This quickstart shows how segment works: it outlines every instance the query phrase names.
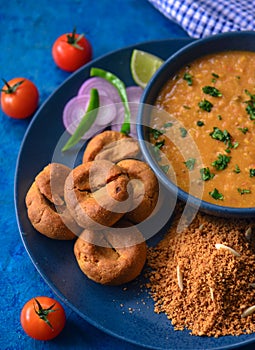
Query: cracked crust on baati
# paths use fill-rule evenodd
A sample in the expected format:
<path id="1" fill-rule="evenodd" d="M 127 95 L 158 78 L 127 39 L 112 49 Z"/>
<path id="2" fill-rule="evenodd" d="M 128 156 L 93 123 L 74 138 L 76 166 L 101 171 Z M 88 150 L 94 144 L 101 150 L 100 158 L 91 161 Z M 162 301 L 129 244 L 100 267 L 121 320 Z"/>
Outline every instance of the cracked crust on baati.
<path id="1" fill-rule="evenodd" d="M 122 221 L 117 224 L 119 227 L 113 227 L 102 231 L 84 230 L 80 236 L 76 241 L 74 247 L 74 253 L 78 264 L 82 272 L 90 279 L 98 283 L 106 285 L 120 285 L 134 280 L 141 272 L 145 264 L 147 255 L 147 247 L 143 237 L 136 227 L 128 222 L 120 220 Z M 93 244 L 93 239 L 98 244 Z"/>
<path id="2" fill-rule="evenodd" d="M 80 165 L 73 169 L 68 176 L 65 183 L 64 194 L 67 206 L 72 215 L 80 226 L 85 228 L 102 229 L 101 225 L 106 226 L 112 226 L 122 217 L 127 210 L 127 200 L 129 196 L 128 191 L 128 176 L 124 170 L 111 162 L 106 160 L 99 160 L 97 161 L 87 162 Z"/>
<path id="3" fill-rule="evenodd" d="M 93 137 L 88 144 L 84 152 L 83 159 L 83 163 L 95 160 L 106 159 L 115 163 L 123 159 L 132 158 L 138 158 L 140 154 L 138 142 L 134 139 L 123 134 L 123 133 L 111 130 L 107 130 Z"/>
<path id="4" fill-rule="evenodd" d="M 132 159 L 128 159 L 120 161 L 116 164 L 126 171 L 132 184 L 133 192 L 133 209 L 125 214 L 125 218 L 129 220 L 134 223 L 139 223 L 143 221 L 149 217 L 152 213 L 157 204 L 159 193 L 159 186 L 158 181 L 154 173 L 148 165 L 144 162 L 138 160 Z"/>
<path id="5" fill-rule="evenodd" d="M 36 230 L 42 234 L 50 238 L 60 240 L 69 240 L 74 239 L 81 230 L 71 215 L 65 204 L 63 191 L 66 178 L 71 170 L 67 167 L 61 164 L 55 163 L 51 163 L 44 168 L 36 177 L 35 180 L 28 191 L 25 199 L 28 217 L 31 223 Z"/>

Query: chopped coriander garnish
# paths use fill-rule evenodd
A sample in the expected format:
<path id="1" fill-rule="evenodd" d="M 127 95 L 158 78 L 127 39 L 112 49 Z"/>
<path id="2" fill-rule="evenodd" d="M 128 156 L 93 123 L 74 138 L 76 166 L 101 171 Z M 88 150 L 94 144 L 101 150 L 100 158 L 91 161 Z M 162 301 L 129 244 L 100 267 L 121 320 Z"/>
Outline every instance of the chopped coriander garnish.
<path id="1" fill-rule="evenodd" d="M 153 136 L 153 137 L 156 141 L 160 136 L 164 134 L 165 131 L 151 128 L 150 131 Z"/>
<path id="2" fill-rule="evenodd" d="M 227 144 L 228 148 L 237 148 L 238 144 L 236 141 L 233 145 L 232 141 L 232 137 L 228 131 L 226 130 L 221 131 L 218 127 L 214 127 L 212 132 L 209 134 L 212 138 L 223 142 L 226 144 Z M 227 150 L 225 151 L 229 152 L 231 151 Z"/>
<path id="3" fill-rule="evenodd" d="M 186 82 L 187 80 L 187 83 L 190 87 L 193 83 L 193 78 L 191 74 L 186 72 L 185 71 L 183 78 Z"/>
<path id="4" fill-rule="evenodd" d="M 168 122 L 163 125 L 164 128 L 168 128 L 173 126 L 173 123 L 172 122 Z"/>
<path id="5" fill-rule="evenodd" d="M 204 86 L 202 89 L 202 90 L 205 94 L 209 94 L 210 96 L 217 97 L 221 97 L 222 95 L 222 94 L 217 88 L 210 86 Z"/>
<path id="6" fill-rule="evenodd" d="M 245 93 L 250 97 L 250 100 L 245 101 L 245 102 L 247 106 L 246 107 L 246 111 L 249 115 L 251 120 L 255 120 L 255 95 L 250 93 L 249 91 L 245 89 Z"/>
<path id="7" fill-rule="evenodd" d="M 214 139 L 221 141 L 225 143 L 230 140 L 232 139 L 230 138 L 232 138 L 230 134 L 227 130 L 223 130 L 223 131 L 218 128 L 219 127 L 214 127 L 212 133 L 211 131 L 210 136 Z"/>
<path id="8" fill-rule="evenodd" d="M 220 115 L 219 115 L 216 117 L 220 120 L 222 120 L 222 116 Z"/>
<path id="9" fill-rule="evenodd" d="M 207 167 L 203 167 L 205 168 L 200 169 L 201 178 L 203 181 L 207 181 L 211 179 L 216 175 L 212 173 L 211 173 L 209 168 Z"/>
<path id="10" fill-rule="evenodd" d="M 164 139 L 160 141 L 157 141 L 154 146 L 158 148 L 159 149 L 161 149 L 164 144 L 165 144 L 165 140 Z"/>
<path id="11" fill-rule="evenodd" d="M 183 105 L 183 108 L 189 110 L 192 108 L 186 105 Z"/>
<path id="12" fill-rule="evenodd" d="M 156 161 L 157 159 L 158 163 L 161 159 L 160 151 L 159 148 L 155 147 L 152 148 Z"/>
<path id="13" fill-rule="evenodd" d="M 239 130 L 244 134 L 246 134 L 248 132 L 248 128 L 246 127 L 242 128 L 238 128 L 238 130 Z"/>
<path id="14" fill-rule="evenodd" d="M 238 188 L 237 190 L 241 195 L 246 194 L 250 194 L 251 192 L 252 191 L 248 189 L 244 189 Z"/>
<path id="15" fill-rule="evenodd" d="M 250 177 L 254 177 L 255 175 L 255 169 L 253 168 L 249 169 L 249 171 Z"/>
<path id="16" fill-rule="evenodd" d="M 231 150 L 229 149 L 233 149 L 231 148 L 235 149 L 239 146 L 239 142 L 235 141 L 237 142 L 232 143 L 231 141 L 232 140 L 228 141 L 228 148 L 224 151 L 227 153 L 231 153 Z"/>
<path id="17" fill-rule="evenodd" d="M 208 193 L 212 196 L 211 197 L 217 200 L 223 200 L 224 198 L 223 194 L 221 194 L 215 187 L 214 190 Z"/>
<path id="18" fill-rule="evenodd" d="M 218 159 L 213 162 L 212 161 L 212 166 L 213 166 L 218 170 L 223 170 L 227 167 L 229 162 L 230 162 L 231 158 L 231 157 L 225 155 L 219 154 L 218 157 Z"/>
<path id="19" fill-rule="evenodd" d="M 194 158 L 190 158 L 185 162 L 184 163 L 189 170 L 193 170 L 195 165 L 196 159 Z"/>
<path id="20" fill-rule="evenodd" d="M 239 143 L 238 142 L 234 142 L 234 143 L 233 145 L 231 141 L 228 141 L 228 147 L 225 151 L 226 153 L 230 153 L 232 148 L 235 149 L 239 146 Z"/>
<path id="21" fill-rule="evenodd" d="M 159 162 L 161 160 L 160 149 L 159 148 L 154 146 L 153 148 L 152 148 L 155 159 Z"/>
<path id="22" fill-rule="evenodd" d="M 186 137 L 187 133 L 187 130 L 183 127 L 181 127 L 179 128 L 181 133 L 181 137 L 184 137 L 182 138 Z"/>
<path id="23" fill-rule="evenodd" d="M 212 83 L 215 83 L 219 77 L 219 75 L 215 73 L 212 73 L 213 79 L 212 77 L 212 81 L 211 79 Z"/>
<path id="24" fill-rule="evenodd" d="M 161 159 L 160 149 L 161 149 L 165 142 L 165 140 L 160 140 L 162 141 L 158 141 L 154 144 L 152 149 L 154 153 L 154 155 L 157 161 L 160 161 Z"/>
<path id="25" fill-rule="evenodd" d="M 204 122 L 200 120 L 198 122 L 197 120 L 197 124 L 196 122 L 197 126 L 202 127 L 200 126 L 204 126 Z"/>
<path id="26" fill-rule="evenodd" d="M 160 148 L 155 145 L 154 145 L 152 149 L 156 160 L 159 161 L 161 160 Z"/>
<path id="27" fill-rule="evenodd" d="M 241 172 L 240 168 L 236 163 L 234 171 L 236 173 L 240 173 Z"/>
<path id="28" fill-rule="evenodd" d="M 218 128 L 219 127 L 214 127 L 212 132 L 209 135 L 214 139 L 225 142 L 227 138 L 228 138 L 230 134 L 225 130 L 223 131 Z"/>
<path id="29" fill-rule="evenodd" d="M 160 165 L 160 167 L 165 174 L 167 174 L 169 169 L 169 165 Z"/>
<path id="30" fill-rule="evenodd" d="M 211 102 L 205 99 L 201 101 L 198 104 L 199 108 L 205 111 L 210 112 L 211 112 L 213 105 Z"/>

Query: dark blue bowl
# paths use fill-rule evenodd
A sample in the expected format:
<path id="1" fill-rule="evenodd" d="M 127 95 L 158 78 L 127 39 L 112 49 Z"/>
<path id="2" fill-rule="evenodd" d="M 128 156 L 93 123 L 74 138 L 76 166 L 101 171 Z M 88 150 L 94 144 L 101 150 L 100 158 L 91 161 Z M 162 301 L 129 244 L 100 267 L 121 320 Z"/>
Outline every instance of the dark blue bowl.
<path id="1" fill-rule="evenodd" d="M 222 206 L 203 201 L 193 196 L 179 188 L 171 181 L 158 165 L 149 143 L 149 133 L 150 119 L 149 106 L 153 106 L 158 95 L 164 84 L 182 68 L 194 60 L 205 55 L 225 51 L 236 50 L 255 51 L 255 32 L 233 32 L 216 35 L 207 38 L 194 41 L 178 51 L 165 61 L 165 62 L 155 74 L 147 86 L 143 94 L 137 120 L 137 129 L 141 150 L 146 160 L 166 189 L 172 194 L 177 194 L 178 198 L 187 203 L 191 206 L 206 213 L 224 217 L 253 217 L 255 214 L 255 207 L 243 208 Z"/>

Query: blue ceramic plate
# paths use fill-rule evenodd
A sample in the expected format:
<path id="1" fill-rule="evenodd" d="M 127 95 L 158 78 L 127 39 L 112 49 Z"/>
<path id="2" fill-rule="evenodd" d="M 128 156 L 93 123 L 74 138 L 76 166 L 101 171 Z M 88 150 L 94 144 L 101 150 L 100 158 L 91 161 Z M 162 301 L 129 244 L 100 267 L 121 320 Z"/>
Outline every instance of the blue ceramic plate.
<path id="1" fill-rule="evenodd" d="M 25 205 L 25 196 L 36 174 L 51 161 L 56 145 L 64 131 L 62 120 L 62 111 L 67 101 L 76 94 L 81 84 L 89 75 L 90 67 L 95 66 L 111 71 L 120 77 L 128 86 L 134 83 L 131 76 L 129 67 L 130 57 L 133 49 L 136 48 L 150 52 L 165 59 L 185 45 L 189 43 L 191 39 L 171 39 L 162 41 L 150 42 L 133 46 L 111 53 L 88 64 L 72 75 L 55 91 L 38 111 L 30 125 L 23 142 L 17 164 L 15 186 L 15 199 L 17 218 L 22 240 L 31 259 L 41 275 L 58 296 L 70 307 L 86 320 L 103 331 L 132 343 L 153 349 L 195 350 L 204 349 L 232 349 L 251 342 L 255 340 L 255 335 L 245 335 L 237 337 L 222 337 L 218 339 L 203 337 L 190 336 L 188 331 L 174 331 L 169 320 L 163 314 L 158 315 L 153 312 L 153 301 L 144 287 L 142 287 L 143 277 L 125 286 L 118 287 L 102 286 L 88 279 L 80 270 L 73 254 L 73 242 L 54 241 L 36 232 L 31 225 L 27 217 Z"/>

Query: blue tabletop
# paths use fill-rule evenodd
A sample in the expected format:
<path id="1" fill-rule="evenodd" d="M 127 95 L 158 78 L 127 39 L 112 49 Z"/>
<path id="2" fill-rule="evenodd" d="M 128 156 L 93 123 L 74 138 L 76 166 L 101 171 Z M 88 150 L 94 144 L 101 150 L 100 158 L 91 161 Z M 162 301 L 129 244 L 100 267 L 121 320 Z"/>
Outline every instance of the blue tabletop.
<path id="1" fill-rule="evenodd" d="M 9 80 L 14 77 L 22 76 L 30 79 L 37 85 L 40 95 L 40 106 L 47 98 L 70 74 L 60 70 L 55 65 L 51 56 L 51 48 L 54 41 L 59 35 L 72 31 L 75 25 L 78 31 L 84 33 L 90 41 L 93 47 L 93 57 L 97 58 L 107 53 L 127 46 L 146 41 L 170 38 L 187 37 L 186 33 L 176 24 L 167 19 L 153 8 L 147 0 L 102 0 L 98 1 L 84 0 L 42 0 L 38 1 L 28 0 L 24 2 L 17 0 L 3 2 L 0 7 L 1 32 L 0 43 L 1 52 L 0 57 L 1 77 Z M 21 308 L 27 300 L 38 295 L 56 296 L 39 274 L 30 259 L 22 243 L 16 221 L 14 203 L 14 181 L 16 161 L 21 143 L 31 119 L 25 120 L 15 120 L 8 117 L 0 111 L 0 138 L 1 142 L 0 165 L 1 204 L 0 267 L 1 271 L 0 286 L 1 305 L 0 310 L 0 349 L 111 349 L 124 349 L 137 350 L 141 348 L 106 334 L 89 324 L 68 307 L 64 305 L 67 317 L 66 327 L 59 337 L 49 342 L 36 341 L 26 336 L 21 327 L 19 319 Z M 253 347 L 246 347 L 247 350 Z"/>

